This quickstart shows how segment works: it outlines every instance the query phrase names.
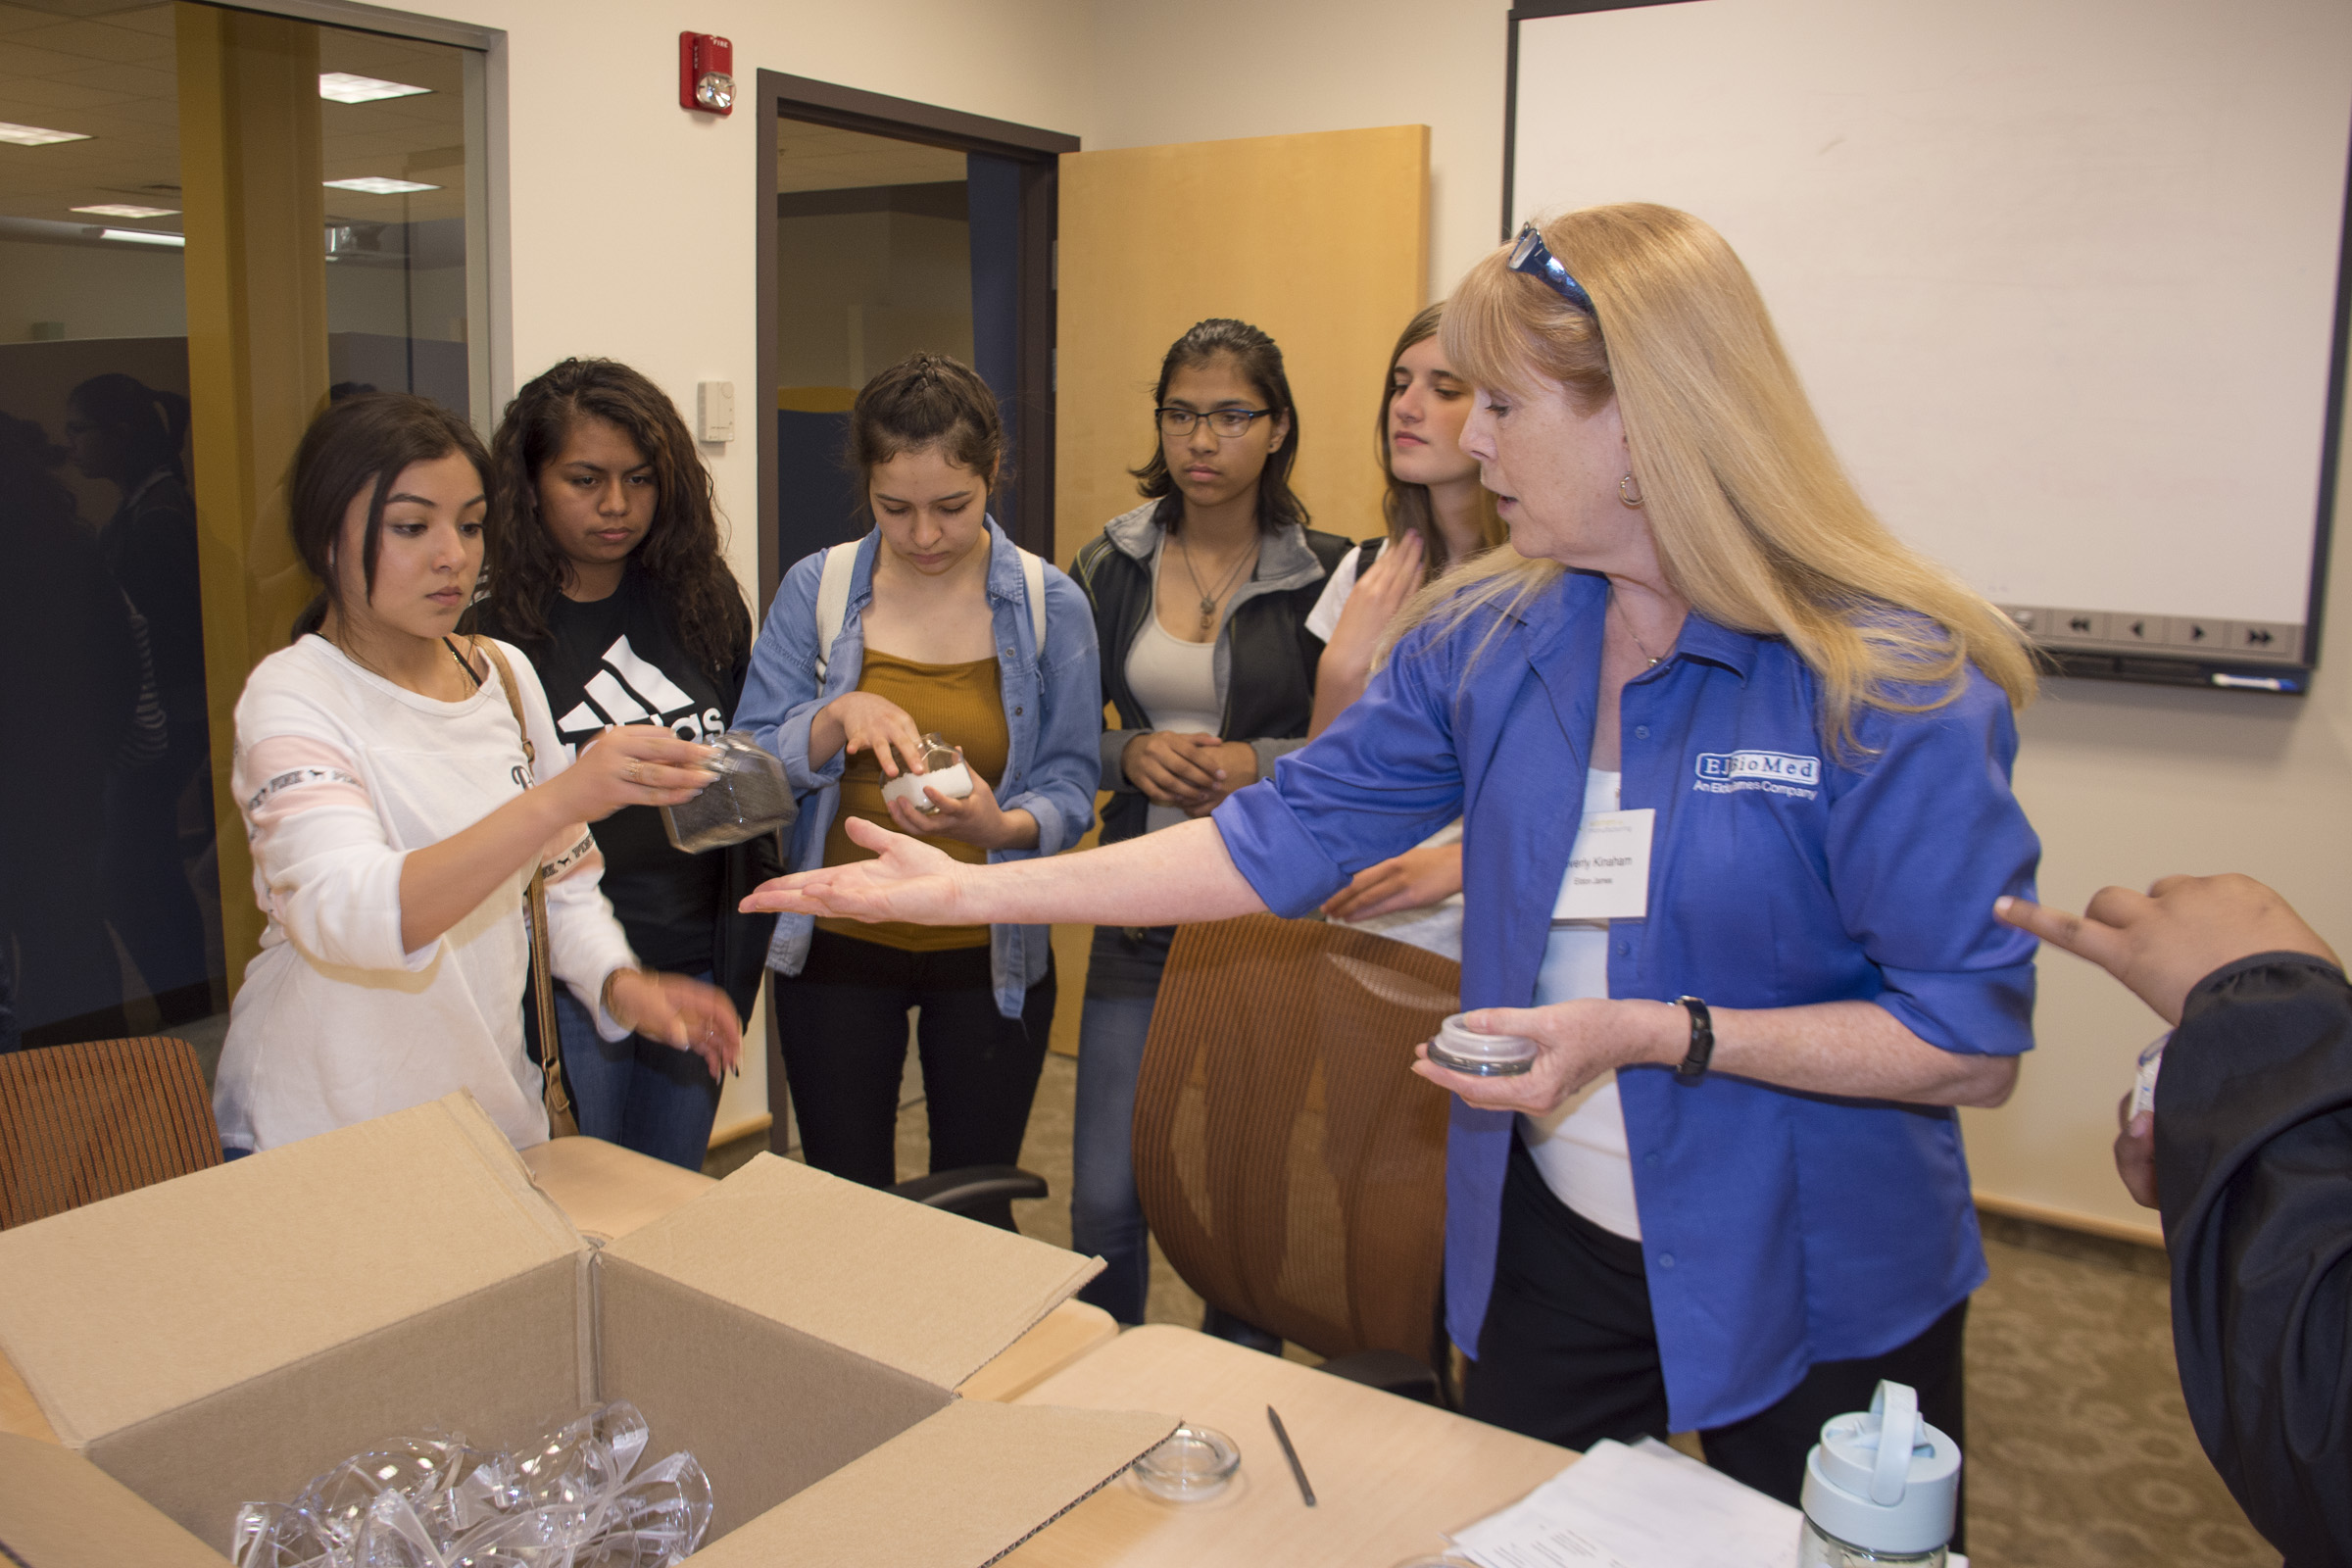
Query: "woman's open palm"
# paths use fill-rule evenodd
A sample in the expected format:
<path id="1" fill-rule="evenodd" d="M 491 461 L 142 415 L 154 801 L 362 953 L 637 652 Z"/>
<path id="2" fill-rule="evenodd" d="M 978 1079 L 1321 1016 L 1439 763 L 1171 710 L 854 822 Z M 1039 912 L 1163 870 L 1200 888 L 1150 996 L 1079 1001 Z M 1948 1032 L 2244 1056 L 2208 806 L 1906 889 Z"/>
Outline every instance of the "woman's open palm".
<path id="1" fill-rule="evenodd" d="M 844 825 L 853 842 L 879 853 L 877 858 L 790 875 L 763 883 L 741 903 L 743 912 L 767 911 L 849 918 L 869 922 L 892 920 L 930 924 L 959 924 L 955 908 L 961 898 L 960 873 L 968 868 L 934 847 L 853 816 Z"/>

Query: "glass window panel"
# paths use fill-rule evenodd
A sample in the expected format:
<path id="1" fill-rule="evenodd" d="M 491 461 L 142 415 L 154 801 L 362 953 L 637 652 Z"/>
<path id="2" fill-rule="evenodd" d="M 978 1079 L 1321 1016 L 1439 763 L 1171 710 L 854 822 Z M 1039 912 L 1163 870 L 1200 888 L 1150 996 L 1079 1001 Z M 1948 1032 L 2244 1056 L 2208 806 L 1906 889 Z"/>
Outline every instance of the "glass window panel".
<path id="1" fill-rule="evenodd" d="M 292 559 L 279 493 L 296 439 L 332 390 L 414 391 L 488 420 L 482 61 L 466 50 L 194 4 L 110 6 L 103 0 L 0 5 L 0 119 L 72 138 L 0 140 L 0 682 L 35 697 L 24 715 L 79 741 L 71 777 L 0 769 L 0 1050 L 132 1033 L 172 1031 L 216 1054 L 230 994 L 263 930 L 238 813 L 225 798 L 234 703 L 251 666 L 285 644 L 290 617 L 315 588 Z M 352 77 L 424 90 L 377 95 L 347 90 Z"/>

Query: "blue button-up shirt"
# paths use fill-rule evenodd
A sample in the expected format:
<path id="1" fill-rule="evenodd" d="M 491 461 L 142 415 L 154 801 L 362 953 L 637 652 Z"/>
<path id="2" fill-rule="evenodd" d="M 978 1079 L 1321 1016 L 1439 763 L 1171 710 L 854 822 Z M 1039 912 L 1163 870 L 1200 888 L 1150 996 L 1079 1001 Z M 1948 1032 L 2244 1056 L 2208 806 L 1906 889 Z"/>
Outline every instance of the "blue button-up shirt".
<path id="1" fill-rule="evenodd" d="M 1044 568 L 1046 609 L 1044 647 L 1037 644 L 1018 552 L 992 517 L 985 522 L 991 552 L 986 579 L 1008 744 L 1006 772 L 994 786 L 1002 810 L 1028 809 L 1038 824 L 1036 847 L 989 851 L 991 864 L 1054 855 L 1067 848 L 1092 825 L 1102 709 L 1094 617 L 1082 590 L 1050 563 Z M 816 673 L 816 604 L 825 555 L 820 551 L 798 562 L 781 582 L 757 641 L 734 722 L 779 759 L 801 805 L 787 869 L 797 872 L 820 866 L 847 760 L 844 751 L 813 766 L 808 757 L 812 719 L 831 701 L 859 687 L 864 652 L 862 613 L 872 599 L 872 574 L 881 539 L 877 528 L 858 543 L 842 625 L 829 650 L 821 686 Z M 1027 989 L 1044 977 L 1051 955 L 1050 926 L 991 926 L 992 989 L 1001 1015 L 1020 1018 Z M 800 974 L 809 949 L 814 917 L 788 913 L 778 916 L 767 966 L 788 976 Z"/>
<path id="2" fill-rule="evenodd" d="M 1622 808 L 1656 809 L 1646 918 L 1611 923 L 1609 995 L 1664 1001 L 1688 993 L 1729 1008 L 1774 1008 L 1843 1000 L 1876 1002 L 1925 1042 L 1952 1053 L 2001 1054 L 2030 1050 L 2034 940 L 1992 918 L 1996 896 L 2031 896 L 2039 846 L 2009 787 L 2017 737 L 2005 696 L 1974 670 L 1957 699 L 1920 714 L 1862 709 L 1848 753 L 1824 740 L 1818 681 L 1786 642 L 1735 632 L 1691 614 L 1671 657 L 1627 684 L 1621 698 Z M 1631 1067 L 1618 1075 L 1655 1324 L 1675 1429 L 1710 1429 L 1758 1412 L 1790 1391 L 1815 1362 L 1880 1354 L 1909 1342 L 1983 1282 L 1985 1272 L 1955 1110 L 1793 1092 L 1718 1073 L 1686 1087 L 1666 1068 Z M 1594 727 L 1606 582 L 1570 572 L 1516 608 L 1417 629 L 1327 733 L 1214 812 L 1236 865 L 1274 911 L 1302 915 L 1363 867 L 1401 852 L 1458 813 L 1464 817 L 1463 1005 L 1530 1005 L 1576 831 Z M 1450 1337 L 1474 1354 L 1491 1293 L 1512 1117 L 1454 1102 L 1449 1139 L 1446 1300 Z"/>

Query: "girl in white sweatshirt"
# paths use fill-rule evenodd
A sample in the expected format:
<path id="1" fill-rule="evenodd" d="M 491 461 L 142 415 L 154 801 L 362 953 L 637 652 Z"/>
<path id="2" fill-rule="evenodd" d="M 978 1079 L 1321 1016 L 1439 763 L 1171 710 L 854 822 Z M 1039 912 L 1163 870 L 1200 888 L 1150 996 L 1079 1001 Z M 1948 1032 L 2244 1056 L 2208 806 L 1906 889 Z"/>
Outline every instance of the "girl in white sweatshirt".
<path id="1" fill-rule="evenodd" d="M 742 1041 L 732 1004 L 707 984 L 641 971 L 597 884 L 602 865 L 588 824 L 628 804 L 678 804 L 709 779 L 693 765 L 707 751 L 651 725 L 610 729 L 567 765 L 530 662 L 506 645 L 450 635 L 473 595 L 483 553 L 487 458 L 468 425 L 423 398 L 378 394 L 336 403 L 305 433 L 288 487 L 294 546 L 325 589 L 296 622 L 294 643 L 255 668 L 237 707 L 233 788 L 252 847 L 255 894 L 270 922 L 234 1004 L 214 1098 L 223 1143 L 232 1154 L 269 1148 L 468 1089 L 518 1148 L 549 1137 L 537 1071 L 526 1055 L 521 1012 L 530 971 L 524 898 L 531 869 L 545 860 L 552 970 L 615 1041 L 633 1030 L 699 1054 L 715 1077 L 734 1065 Z M 526 725 L 518 728 L 504 683 L 511 671 Z"/>

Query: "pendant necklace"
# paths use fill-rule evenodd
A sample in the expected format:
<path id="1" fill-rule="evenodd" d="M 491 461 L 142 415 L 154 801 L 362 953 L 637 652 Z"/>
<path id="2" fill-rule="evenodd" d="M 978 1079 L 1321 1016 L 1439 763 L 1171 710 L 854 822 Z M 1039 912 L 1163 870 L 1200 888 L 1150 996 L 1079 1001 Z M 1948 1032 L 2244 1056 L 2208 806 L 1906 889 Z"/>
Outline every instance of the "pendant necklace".
<path id="1" fill-rule="evenodd" d="M 1630 639 L 1634 641 L 1638 650 L 1647 661 L 1647 667 L 1655 667 L 1660 662 L 1659 657 L 1651 655 L 1633 627 L 1630 616 L 1624 610 L 1621 602 L 1616 599 L 1613 586 L 1610 591 L 1610 604 L 1617 609 L 1619 618 Z"/>
<path id="2" fill-rule="evenodd" d="M 1176 541 L 1189 578 L 1199 599 L 1200 616 L 1200 630 L 1204 639 L 1214 626 L 1217 605 L 1232 589 L 1244 570 L 1253 565 L 1258 552 L 1253 549 L 1246 553 L 1213 595 L 1203 590 L 1190 560 L 1189 547 L 1179 533 Z"/>

